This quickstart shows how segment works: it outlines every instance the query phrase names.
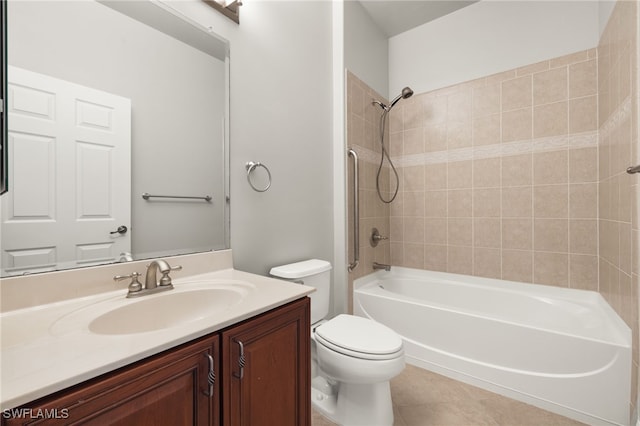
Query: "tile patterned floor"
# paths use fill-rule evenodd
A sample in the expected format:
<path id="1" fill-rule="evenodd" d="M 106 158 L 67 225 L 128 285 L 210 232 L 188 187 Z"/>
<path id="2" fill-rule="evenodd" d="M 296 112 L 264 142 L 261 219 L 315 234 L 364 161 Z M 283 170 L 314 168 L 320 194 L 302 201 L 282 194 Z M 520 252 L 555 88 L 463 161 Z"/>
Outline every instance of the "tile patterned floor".
<path id="1" fill-rule="evenodd" d="M 404 371 L 390 382 L 395 417 L 394 426 L 552 426 L 576 426 L 582 423 L 545 411 L 527 404 L 486 391 L 407 364 Z M 312 426 L 336 426 L 314 410 L 312 418 Z"/>

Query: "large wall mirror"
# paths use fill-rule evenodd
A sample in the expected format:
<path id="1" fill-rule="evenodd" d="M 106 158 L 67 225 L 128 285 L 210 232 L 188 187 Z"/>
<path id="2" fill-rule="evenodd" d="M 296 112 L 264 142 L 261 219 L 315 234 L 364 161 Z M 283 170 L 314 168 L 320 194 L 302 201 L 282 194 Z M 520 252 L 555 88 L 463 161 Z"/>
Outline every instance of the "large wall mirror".
<path id="1" fill-rule="evenodd" d="M 8 172 L 9 191 L 0 197 L 2 277 L 156 257 L 229 248 L 228 124 L 229 120 L 229 45 L 225 40 L 185 18 L 165 3 L 154 1 L 45 1 L 17 0 L 8 3 Z"/>

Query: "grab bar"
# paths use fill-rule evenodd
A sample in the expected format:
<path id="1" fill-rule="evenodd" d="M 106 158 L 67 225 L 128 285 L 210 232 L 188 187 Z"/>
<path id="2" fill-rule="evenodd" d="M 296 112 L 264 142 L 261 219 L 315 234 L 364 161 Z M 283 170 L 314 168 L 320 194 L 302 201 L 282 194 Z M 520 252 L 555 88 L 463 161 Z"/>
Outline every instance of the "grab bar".
<path id="1" fill-rule="evenodd" d="M 354 260 L 348 266 L 348 271 L 351 272 L 358 266 L 359 262 L 359 185 L 358 156 L 355 150 L 350 148 L 347 155 L 353 157 L 354 161 L 354 177 L 353 200 L 354 204 L 353 209 L 353 215 L 354 249 Z"/>
<path id="2" fill-rule="evenodd" d="M 198 196 L 185 196 L 163 195 L 152 195 L 146 192 L 142 194 L 142 198 L 146 200 L 149 200 L 149 198 L 165 198 L 186 199 L 201 199 L 206 201 L 209 202 L 212 200 L 212 197 L 208 195 L 200 197 Z"/>

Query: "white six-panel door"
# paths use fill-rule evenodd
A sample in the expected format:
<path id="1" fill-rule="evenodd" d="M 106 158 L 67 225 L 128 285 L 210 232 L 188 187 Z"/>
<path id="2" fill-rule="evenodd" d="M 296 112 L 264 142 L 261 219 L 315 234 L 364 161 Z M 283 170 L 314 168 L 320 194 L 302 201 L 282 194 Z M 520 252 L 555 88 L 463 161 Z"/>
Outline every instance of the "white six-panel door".
<path id="1" fill-rule="evenodd" d="M 101 263 L 116 260 L 121 252 L 131 252 L 130 230 L 123 234 L 113 232 L 120 226 L 131 227 L 131 157 L 131 103 L 129 99 L 11 66 L 8 71 L 9 181 L 9 192 L 0 198 L 2 223 L 1 228 L 2 275 L 11 275 Z"/>

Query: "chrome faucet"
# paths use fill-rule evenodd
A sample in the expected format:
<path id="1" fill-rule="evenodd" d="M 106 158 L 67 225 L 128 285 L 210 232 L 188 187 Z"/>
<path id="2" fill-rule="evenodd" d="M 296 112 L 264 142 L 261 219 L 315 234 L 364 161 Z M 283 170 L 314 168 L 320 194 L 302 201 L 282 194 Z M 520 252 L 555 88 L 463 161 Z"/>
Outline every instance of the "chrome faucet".
<path id="1" fill-rule="evenodd" d="M 181 266 L 171 267 L 165 260 L 159 259 L 151 262 L 147 267 L 144 288 L 138 280 L 139 273 L 134 271 L 131 275 L 118 276 L 114 276 L 114 281 L 119 281 L 124 279 L 131 278 L 132 280 L 129 287 L 127 298 L 137 297 L 162 291 L 173 289 L 172 280 L 168 273 L 175 270 L 182 270 Z M 158 281 L 157 272 L 161 273 L 161 277 Z"/>
<path id="2" fill-rule="evenodd" d="M 390 271 L 391 267 L 391 265 L 378 263 L 379 262 L 373 262 L 373 269 L 375 270 L 379 270 L 383 269 L 386 271 Z"/>
<path id="3" fill-rule="evenodd" d="M 178 270 L 183 269 L 179 266 L 173 268 L 165 261 L 161 259 L 153 261 L 148 265 L 145 278 L 145 289 L 150 290 L 158 288 L 158 286 L 166 286 L 170 288 L 173 288 L 169 274 L 170 270 Z M 158 270 L 162 275 L 159 281 L 157 278 L 157 274 Z"/>

